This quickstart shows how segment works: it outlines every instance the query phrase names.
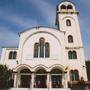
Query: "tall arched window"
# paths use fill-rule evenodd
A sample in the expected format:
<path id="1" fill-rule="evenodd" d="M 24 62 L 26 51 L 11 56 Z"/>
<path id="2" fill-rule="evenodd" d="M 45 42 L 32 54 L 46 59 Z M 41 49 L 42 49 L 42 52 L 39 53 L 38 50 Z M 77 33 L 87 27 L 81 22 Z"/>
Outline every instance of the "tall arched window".
<path id="1" fill-rule="evenodd" d="M 77 55 L 76 51 L 73 51 L 73 59 L 77 59 Z"/>
<path id="2" fill-rule="evenodd" d="M 70 78 L 72 81 L 77 80 L 79 80 L 79 74 L 77 70 L 71 70 L 70 73 Z"/>
<path id="3" fill-rule="evenodd" d="M 45 43 L 45 57 L 49 57 L 49 43 L 47 43 L 49 42 Z"/>
<path id="4" fill-rule="evenodd" d="M 44 57 L 44 45 L 45 41 L 44 38 L 40 38 L 40 57 Z"/>
<path id="5" fill-rule="evenodd" d="M 66 7 L 67 6 L 63 5 L 62 4 L 61 9 L 66 9 Z"/>
<path id="6" fill-rule="evenodd" d="M 49 57 L 50 55 L 50 50 L 49 52 L 50 47 L 49 43 L 44 41 L 46 40 L 44 38 L 40 38 L 39 41 L 39 43 L 35 43 L 34 48 L 34 57 L 41 57 L 41 58 L 45 57 Z"/>
<path id="7" fill-rule="evenodd" d="M 34 57 L 38 57 L 38 53 L 39 47 L 39 43 L 35 43 L 34 46 Z"/>
<path id="8" fill-rule="evenodd" d="M 16 59 L 17 56 L 17 52 L 15 50 L 13 53 L 13 59 Z"/>
<path id="9" fill-rule="evenodd" d="M 73 9 L 72 5 L 68 5 L 67 8 L 68 9 Z"/>
<path id="10" fill-rule="evenodd" d="M 71 26 L 71 22 L 68 18 L 66 21 L 66 26 Z"/>
<path id="11" fill-rule="evenodd" d="M 69 43 L 73 43 L 73 36 L 71 35 L 68 36 L 68 41 Z"/>
<path id="12" fill-rule="evenodd" d="M 9 59 L 13 59 L 13 51 L 10 51 L 9 54 Z"/>

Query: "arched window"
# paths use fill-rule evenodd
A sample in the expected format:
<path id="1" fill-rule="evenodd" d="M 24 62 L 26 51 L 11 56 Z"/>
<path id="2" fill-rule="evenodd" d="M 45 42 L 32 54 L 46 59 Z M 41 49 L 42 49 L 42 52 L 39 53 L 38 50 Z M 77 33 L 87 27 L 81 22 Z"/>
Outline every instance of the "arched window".
<path id="1" fill-rule="evenodd" d="M 44 57 L 44 45 L 45 39 L 44 38 L 40 38 L 40 57 Z"/>
<path id="2" fill-rule="evenodd" d="M 72 59 L 72 51 L 69 51 L 68 54 L 68 58 L 71 59 Z"/>
<path id="3" fill-rule="evenodd" d="M 72 5 L 68 5 L 67 8 L 68 9 L 73 9 Z"/>
<path id="4" fill-rule="evenodd" d="M 16 59 L 17 56 L 17 52 L 15 50 L 13 53 L 13 59 Z"/>
<path id="5" fill-rule="evenodd" d="M 66 21 L 66 26 L 71 26 L 71 22 L 68 18 Z"/>
<path id="6" fill-rule="evenodd" d="M 35 43 L 34 46 L 34 57 L 38 57 L 38 53 L 39 47 L 39 43 Z"/>
<path id="7" fill-rule="evenodd" d="M 10 51 L 9 54 L 9 59 L 16 59 L 17 55 L 17 52 L 15 51 Z"/>
<path id="8" fill-rule="evenodd" d="M 68 58 L 71 59 L 77 59 L 77 55 L 76 51 L 69 51 L 68 54 Z"/>
<path id="9" fill-rule="evenodd" d="M 48 42 L 45 42 L 45 39 L 43 37 L 39 39 L 39 43 L 35 43 L 34 48 L 34 57 L 41 57 L 41 58 L 45 57 L 49 57 L 50 55 L 50 51 L 49 50 L 50 46 Z"/>
<path id="10" fill-rule="evenodd" d="M 74 77 L 74 71 L 72 69 L 70 72 L 70 79 L 72 82 L 75 78 Z"/>
<path id="11" fill-rule="evenodd" d="M 73 43 L 73 36 L 71 35 L 68 36 L 68 41 L 69 43 Z"/>
<path id="12" fill-rule="evenodd" d="M 70 78 L 73 82 L 75 80 L 79 80 L 79 75 L 77 70 L 71 70 L 70 73 Z"/>
<path id="13" fill-rule="evenodd" d="M 49 43 L 47 41 L 45 44 L 45 57 L 49 57 Z"/>
<path id="14" fill-rule="evenodd" d="M 75 80 L 79 80 L 79 75 L 78 70 L 74 70 L 75 78 Z"/>
<path id="15" fill-rule="evenodd" d="M 13 59 L 13 51 L 10 51 L 9 54 L 9 59 Z"/>
<path id="16" fill-rule="evenodd" d="M 66 7 L 67 6 L 63 5 L 62 4 L 61 9 L 66 9 Z"/>
<path id="17" fill-rule="evenodd" d="M 73 51 L 73 59 L 77 59 L 77 55 L 76 51 Z"/>

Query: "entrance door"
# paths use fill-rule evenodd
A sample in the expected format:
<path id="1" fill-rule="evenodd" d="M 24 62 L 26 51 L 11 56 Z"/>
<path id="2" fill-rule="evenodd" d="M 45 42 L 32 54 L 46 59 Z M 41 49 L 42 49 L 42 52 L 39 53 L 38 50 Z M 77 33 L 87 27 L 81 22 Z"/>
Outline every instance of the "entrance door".
<path id="1" fill-rule="evenodd" d="M 35 88 L 46 88 L 46 75 L 36 75 L 35 82 Z"/>
<path id="2" fill-rule="evenodd" d="M 21 87 L 24 88 L 30 88 L 31 78 L 31 76 L 29 75 L 21 75 Z"/>
<path id="3" fill-rule="evenodd" d="M 59 75 L 53 75 L 51 76 L 52 84 L 52 88 L 61 88 L 62 86 L 62 82 L 61 81 L 62 77 Z"/>

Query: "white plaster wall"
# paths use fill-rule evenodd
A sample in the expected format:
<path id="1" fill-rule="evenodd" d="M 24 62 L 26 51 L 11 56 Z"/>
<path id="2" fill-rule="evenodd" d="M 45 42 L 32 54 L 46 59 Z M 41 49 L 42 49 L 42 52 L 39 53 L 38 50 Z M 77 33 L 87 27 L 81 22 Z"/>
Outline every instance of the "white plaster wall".
<path id="1" fill-rule="evenodd" d="M 18 54 L 18 49 L 16 48 L 3 48 L 1 59 L 1 64 L 7 65 L 9 69 L 10 67 L 11 69 L 15 68 L 17 65 L 17 59 L 10 59 L 8 58 L 10 50 L 11 51 L 16 51 Z"/>
<path id="2" fill-rule="evenodd" d="M 21 41 L 20 46 L 21 47 L 23 48 L 21 49 L 19 48 L 20 53 L 21 51 L 21 57 L 20 61 L 21 60 L 20 62 L 23 64 L 27 64 L 31 66 L 31 67 L 35 66 L 39 64 L 42 64 L 48 67 L 54 64 L 64 64 L 64 62 L 62 62 L 66 59 L 65 56 L 65 45 L 64 40 L 63 36 L 64 38 L 64 33 L 63 33 L 59 31 L 48 28 L 39 28 L 38 30 L 36 29 L 30 31 L 26 31 L 26 32 L 21 34 L 20 43 Z M 50 44 L 50 58 L 36 58 L 32 57 L 34 56 L 34 44 L 37 42 L 39 42 L 39 40 L 41 37 L 45 38 L 45 42 L 49 42 Z M 24 41 L 23 39 L 24 37 Z"/>
<path id="3" fill-rule="evenodd" d="M 65 31 L 66 45 L 69 46 L 78 46 L 82 47 L 83 46 L 82 43 L 81 37 L 79 24 L 77 14 L 70 14 L 66 15 L 68 14 L 62 14 L 64 15 L 59 15 L 59 20 L 60 24 L 59 22 L 60 29 L 61 31 Z M 74 43 L 72 44 L 68 44 L 68 40 L 67 42 L 68 38 L 67 40 L 68 35 L 72 35 L 74 40 Z M 66 20 L 69 19 L 71 20 L 71 26 L 69 27 L 70 26 L 66 26 Z"/>

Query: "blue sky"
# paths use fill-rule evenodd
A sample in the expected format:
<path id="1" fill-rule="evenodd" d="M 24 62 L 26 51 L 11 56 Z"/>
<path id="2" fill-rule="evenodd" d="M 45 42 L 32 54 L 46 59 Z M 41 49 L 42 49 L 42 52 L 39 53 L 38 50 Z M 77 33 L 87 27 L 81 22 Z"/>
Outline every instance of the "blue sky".
<path id="1" fill-rule="evenodd" d="M 62 1 L 60 0 L 0 0 L 0 55 L 1 53 L 1 47 L 8 47 L 12 46 L 13 47 L 17 47 L 18 45 L 19 39 L 18 32 L 24 31 L 25 29 L 37 26 L 47 26 L 55 28 L 56 27 L 55 24 L 56 8 L 56 6 Z M 76 6 L 76 9 L 80 12 L 79 17 L 81 32 L 83 42 L 84 46 L 86 59 L 90 59 L 90 19 L 90 0 L 72 0 L 72 2 L 74 2 Z"/>

